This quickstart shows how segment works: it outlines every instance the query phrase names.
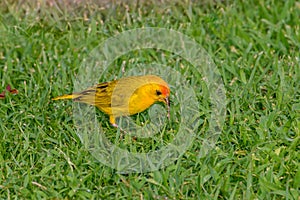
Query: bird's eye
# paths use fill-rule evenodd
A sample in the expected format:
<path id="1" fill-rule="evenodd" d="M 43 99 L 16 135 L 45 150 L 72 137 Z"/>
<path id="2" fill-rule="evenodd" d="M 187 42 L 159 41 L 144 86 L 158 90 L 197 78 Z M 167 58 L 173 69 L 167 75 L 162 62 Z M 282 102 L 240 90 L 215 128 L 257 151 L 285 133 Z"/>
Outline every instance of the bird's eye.
<path id="1" fill-rule="evenodd" d="M 156 95 L 158 96 L 162 94 L 162 92 L 158 90 L 156 90 Z"/>

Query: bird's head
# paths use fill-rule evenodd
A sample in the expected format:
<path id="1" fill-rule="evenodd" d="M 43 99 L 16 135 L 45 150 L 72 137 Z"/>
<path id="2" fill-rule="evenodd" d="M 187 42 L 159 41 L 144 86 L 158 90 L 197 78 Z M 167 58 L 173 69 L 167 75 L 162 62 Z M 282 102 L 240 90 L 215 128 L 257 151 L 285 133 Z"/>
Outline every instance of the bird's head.
<path id="1" fill-rule="evenodd" d="M 153 91 L 156 101 L 165 103 L 165 104 L 169 106 L 169 102 L 170 90 L 168 86 L 164 85 L 156 85 L 153 90 Z"/>
<path id="2" fill-rule="evenodd" d="M 131 113 L 136 113 L 141 112 L 148 108 L 152 105 L 157 102 L 162 102 L 167 106 L 168 110 L 168 116 L 169 118 L 170 104 L 169 99 L 170 93 L 170 89 L 168 85 L 164 80 L 157 76 L 153 75 L 144 75 L 146 76 L 142 76 L 136 77 L 138 81 L 136 85 L 134 85 L 136 89 L 134 93 L 130 98 L 131 98 L 130 103 L 133 105 L 129 108 L 132 108 Z"/>
<path id="3" fill-rule="evenodd" d="M 150 92 L 152 97 L 155 102 L 162 102 L 167 106 L 168 110 L 168 116 L 169 118 L 170 108 L 170 103 L 169 99 L 170 95 L 170 89 L 167 83 L 163 80 L 159 78 L 160 79 L 156 79 L 151 85 L 152 85 Z"/>

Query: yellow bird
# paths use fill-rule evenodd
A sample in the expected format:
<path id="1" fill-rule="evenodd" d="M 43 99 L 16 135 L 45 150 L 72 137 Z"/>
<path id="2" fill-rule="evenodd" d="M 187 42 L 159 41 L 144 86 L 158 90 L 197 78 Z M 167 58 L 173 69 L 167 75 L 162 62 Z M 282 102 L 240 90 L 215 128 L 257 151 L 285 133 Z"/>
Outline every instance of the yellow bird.
<path id="1" fill-rule="evenodd" d="M 77 102 L 80 102 L 95 106 L 103 112 L 109 115 L 111 126 L 118 127 L 115 121 L 116 117 L 133 115 L 142 112 L 148 108 L 152 105 L 157 102 L 162 102 L 166 104 L 168 108 L 168 118 L 169 116 L 170 102 L 169 104 L 170 89 L 168 85 L 164 80 L 157 76 L 153 75 L 147 75 L 143 76 L 136 76 L 126 77 L 116 80 L 109 82 L 100 83 L 81 92 L 60 96 L 53 98 L 53 100 L 66 99 L 72 99 Z"/>

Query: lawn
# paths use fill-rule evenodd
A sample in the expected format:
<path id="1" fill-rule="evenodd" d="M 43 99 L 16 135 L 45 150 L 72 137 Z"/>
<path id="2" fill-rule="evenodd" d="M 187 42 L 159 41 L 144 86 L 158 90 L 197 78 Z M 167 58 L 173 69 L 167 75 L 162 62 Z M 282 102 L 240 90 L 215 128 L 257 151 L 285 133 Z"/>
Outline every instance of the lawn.
<path id="1" fill-rule="evenodd" d="M 95 4 L 90 1 L 86 3 L 56 3 L 52 1 L 45 2 L 3 0 L 0 5 L 0 93 L 4 91 L 0 99 L 0 199 L 219 199 L 299 199 L 300 193 L 300 15 L 300 3 L 294 0 L 280 1 L 266 0 L 244 1 L 162 2 L 151 1 L 135 3 Z M 67 101 L 51 101 L 53 97 L 73 92 L 100 82 L 110 81 L 121 77 L 152 73 L 163 76 L 171 86 L 171 119 L 167 120 L 164 105 L 155 105 L 145 112 L 125 119 L 140 125 L 159 122 L 161 127 L 150 137 L 126 134 L 122 139 L 122 131 L 110 126 L 108 116 L 90 106 Z M 159 167 L 145 164 L 138 167 L 134 161 L 129 164 L 136 170 L 127 170 L 119 151 L 106 151 L 109 147 L 93 151 L 93 147 L 113 144 L 123 151 L 139 154 L 158 151 L 162 154 L 153 155 L 154 162 L 167 162 Z M 198 66 L 191 62 L 199 57 L 190 46 L 180 46 L 182 37 L 201 47 L 200 56 L 210 57 L 210 62 Z M 130 46 L 135 39 L 146 45 L 154 41 L 165 48 L 134 49 Z M 133 30 L 144 31 L 146 27 L 157 31 L 153 34 L 148 32 L 137 36 Z M 174 152 L 160 152 L 167 144 L 173 144 Z M 104 47 L 104 54 L 97 54 L 102 44 L 110 44 Z M 213 80 L 217 81 L 220 91 L 209 83 Z M 86 134 L 96 129 L 105 134 Z M 98 61 L 97 71 L 89 70 Z M 216 75 L 216 79 L 209 79 L 210 71 Z M 160 30 L 168 31 L 166 35 L 156 33 Z M 129 34 L 125 38 L 117 40 L 125 34 Z M 11 85 L 11 92 L 5 89 Z M 89 118 L 89 112 L 96 114 Z M 215 68 L 205 68 L 206 64 Z M 184 52 L 190 53 L 191 59 Z M 205 141 L 211 142 L 206 147 Z M 178 153 L 176 147 L 183 151 Z"/>

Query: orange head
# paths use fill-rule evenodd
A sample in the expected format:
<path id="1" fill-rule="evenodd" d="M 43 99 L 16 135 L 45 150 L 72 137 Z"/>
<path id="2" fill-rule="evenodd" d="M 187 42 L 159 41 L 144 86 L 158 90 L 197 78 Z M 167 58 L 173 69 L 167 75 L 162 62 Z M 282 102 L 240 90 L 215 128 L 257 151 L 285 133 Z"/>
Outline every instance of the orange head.
<path id="1" fill-rule="evenodd" d="M 141 77 L 144 81 L 145 86 L 144 84 L 142 87 L 145 92 L 148 93 L 149 99 L 153 99 L 153 103 L 156 102 L 163 102 L 167 104 L 168 106 L 168 99 L 170 95 L 170 89 L 168 85 L 164 80 L 157 76 L 153 75 L 147 75 L 145 76 L 141 76 Z"/>
<path id="2" fill-rule="evenodd" d="M 169 87 L 166 85 L 162 85 L 158 84 L 153 86 L 154 96 L 152 97 L 156 100 L 155 101 L 166 103 L 164 104 L 169 105 L 169 101 L 170 91 Z"/>
<path id="3" fill-rule="evenodd" d="M 147 79 L 148 84 L 146 84 L 145 88 L 148 88 L 144 91 L 146 91 L 149 100 L 153 102 L 149 104 L 152 104 L 156 102 L 162 102 L 166 104 L 168 108 L 168 116 L 169 118 L 170 101 L 169 103 L 170 89 L 168 85 L 165 81 L 160 78 L 156 76 L 148 75 L 150 76 L 146 76 L 148 80 Z"/>

